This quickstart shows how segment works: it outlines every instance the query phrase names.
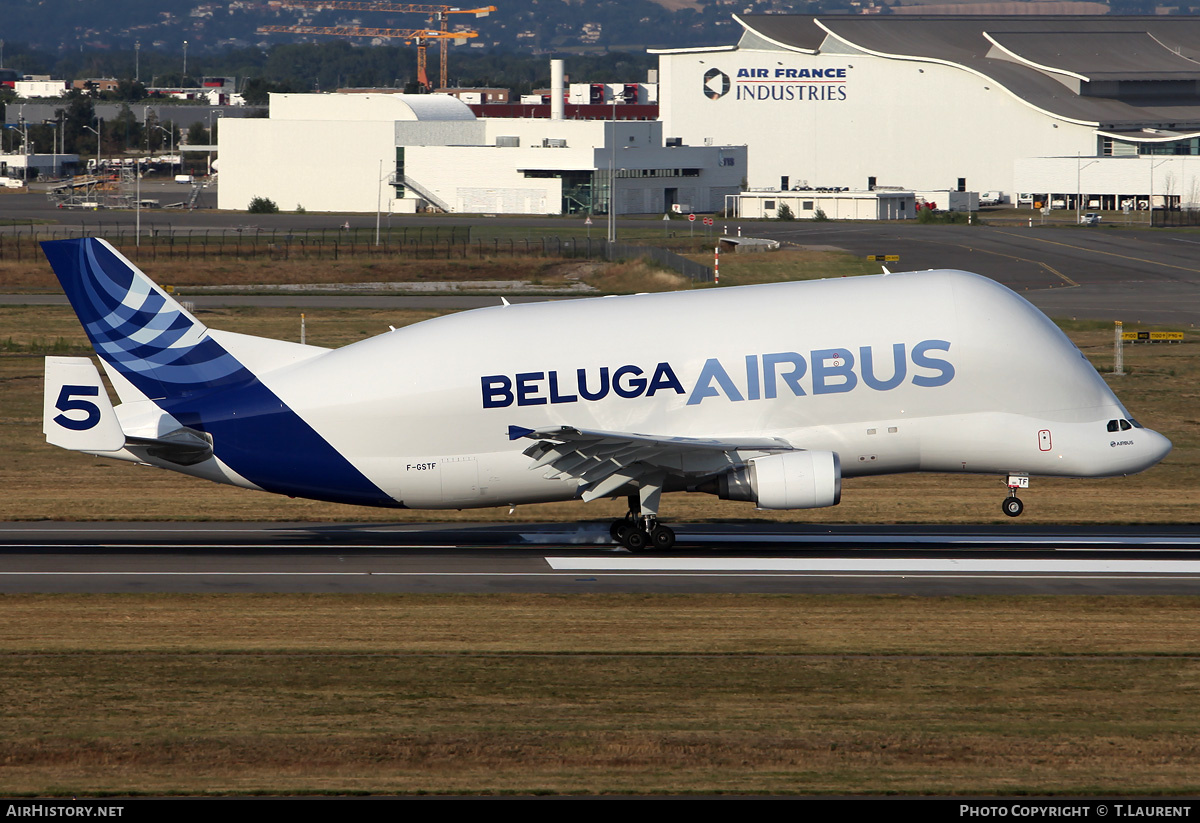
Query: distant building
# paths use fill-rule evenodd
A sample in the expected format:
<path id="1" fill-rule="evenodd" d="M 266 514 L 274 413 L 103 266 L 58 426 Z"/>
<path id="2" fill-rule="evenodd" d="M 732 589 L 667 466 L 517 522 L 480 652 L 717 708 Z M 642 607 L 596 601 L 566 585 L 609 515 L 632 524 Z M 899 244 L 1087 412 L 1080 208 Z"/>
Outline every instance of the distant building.
<path id="1" fill-rule="evenodd" d="M 450 95 L 469 104 L 487 104 L 508 103 L 510 99 L 510 90 L 499 88 L 437 88 L 434 93 Z"/>
<path id="2" fill-rule="evenodd" d="M 116 91 L 119 87 L 119 80 L 112 78 L 85 78 L 72 81 L 72 88 L 77 89 L 92 94 L 110 91 Z"/>
<path id="3" fill-rule="evenodd" d="M 221 170 L 218 204 L 223 209 L 244 209 L 253 197 L 267 197 L 286 208 L 295 202 L 309 211 L 410 212 L 428 208 L 458 213 L 551 214 L 664 213 L 678 207 L 701 212 L 720 210 L 727 196 L 738 192 L 747 166 L 744 146 L 666 146 L 659 122 L 477 117 L 465 103 L 449 95 L 271 94 L 269 119 L 225 120 L 218 134 Z"/>
<path id="4" fill-rule="evenodd" d="M 734 15 L 744 32 L 736 46 L 660 50 L 661 118 L 665 135 L 694 145 L 747 143 L 749 150 L 748 186 L 753 189 L 838 188 L 1004 192 L 1004 200 L 1062 208 L 1103 209 L 1200 206 L 1200 136 L 1200 16 L 927 16 L 906 15 Z"/>
<path id="5" fill-rule="evenodd" d="M 239 106 L 246 105 L 243 96 L 237 90 L 236 77 L 203 77 L 199 87 L 150 87 L 146 90 L 151 96 L 164 97 L 181 100 L 203 102 L 215 106 Z"/>
<path id="6" fill-rule="evenodd" d="M 68 90 L 68 84 L 63 80 L 53 80 L 47 76 L 27 76 L 23 79 L 15 82 L 12 87 L 18 96 L 22 98 L 35 98 L 58 97 L 65 95 Z"/>
<path id="7" fill-rule="evenodd" d="M 76 154 L 34 154 L 10 153 L 0 155 L 0 177 L 16 178 L 23 180 L 31 180 L 41 177 L 58 177 L 76 172 L 80 157 Z"/>

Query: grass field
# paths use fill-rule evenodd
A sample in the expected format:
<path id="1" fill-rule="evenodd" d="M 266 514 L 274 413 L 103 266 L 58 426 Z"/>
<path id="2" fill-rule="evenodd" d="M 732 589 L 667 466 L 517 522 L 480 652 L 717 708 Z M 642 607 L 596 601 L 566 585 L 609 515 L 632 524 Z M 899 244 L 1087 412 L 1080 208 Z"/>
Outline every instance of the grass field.
<path id="1" fill-rule="evenodd" d="M 6 731 L 0 743 L 0 786 L 5 794 L 391 792 L 1189 794 L 1200 790 L 1200 712 L 1199 610 L 1194 598 L 938 598 L 759 596 L 6 596 L 0 599 L 8 628 L 0 640 L 0 699 Z"/>

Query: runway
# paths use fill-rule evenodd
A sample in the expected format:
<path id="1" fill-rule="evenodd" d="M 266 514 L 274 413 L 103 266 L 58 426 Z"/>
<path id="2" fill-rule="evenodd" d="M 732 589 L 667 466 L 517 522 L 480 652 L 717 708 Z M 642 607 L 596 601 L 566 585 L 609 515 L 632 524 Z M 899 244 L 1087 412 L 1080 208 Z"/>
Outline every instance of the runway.
<path id="1" fill-rule="evenodd" d="M 8 524 L 0 525 L 0 592 L 354 593 L 613 592 L 737 592 L 941 595 L 988 594 L 1200 594 L 1200 529 L 1187 527 L 1046 529 L 1005 527 L 949 528 L 678 524 L 679 547 L 670 554 L 632 554 L 609 543 L 604 524 L 447 525 L 283 524 Z"/>

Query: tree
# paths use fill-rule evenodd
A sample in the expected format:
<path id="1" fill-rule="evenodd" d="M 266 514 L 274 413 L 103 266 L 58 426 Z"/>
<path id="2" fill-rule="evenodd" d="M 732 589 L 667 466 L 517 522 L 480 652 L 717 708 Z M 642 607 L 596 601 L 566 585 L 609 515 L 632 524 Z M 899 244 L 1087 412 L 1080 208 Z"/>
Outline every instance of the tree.
<path id="1" fill-rule="evenodd" d="M 85 147 L 94 146 L 94 136 L 86 128 L 97 128 L 93 99 L 80 90 L 73 89 L 66 95 L 67 105 L 65 109 L 56 110 L 56 114 L 63 116 L 64 143 L 66 152 L 82 154 Z"/>
<path id="2" fill-rule="evenodd" d="M 188 145 L 206 145 L 210 143 L 209 132 L 203 122 L 198 121 L 191 124 L 188 129 L 186 141 Z"/>
<path id="3" fill-rule="evenodd" d="M 302 90 L 290 81 L 275 82 L 261 78 L 250 78 L 246 82 L 242 92 L 245 102 L 249 105 L 268 105 L 270 93 L 294 93 Z"/>
<path id="4" fill-rule="evenodd" d="M 787 203 L 781 203 L 777 211 L 777 220 L 786 221 L 790 221 L 795 219 L 795 216 L 790 207 Z"/>
<path id="5" fill-rule="evenodd" d="M 108 125 L 107 132 L 117 144 L 123 146 L 124 150 L 137 149 L 143 145 L 143 127 L 127 104 L 123 104 L 117 116 Z"/>
<path id="6" fill-rule="evenodd" d="M 274 214 L 280 212 L 276 203 L 268 198 L 255 196 L 251 201 L 248 207 L 247 211 L 252 214 Z"/>

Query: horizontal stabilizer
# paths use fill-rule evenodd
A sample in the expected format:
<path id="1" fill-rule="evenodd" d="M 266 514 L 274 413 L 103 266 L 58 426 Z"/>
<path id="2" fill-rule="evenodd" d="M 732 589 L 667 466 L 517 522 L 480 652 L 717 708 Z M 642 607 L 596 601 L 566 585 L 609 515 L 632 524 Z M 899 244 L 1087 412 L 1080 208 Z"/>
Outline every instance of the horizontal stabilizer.
<path id="1" fill-rule="evenodd" d="M 49 443 L 67 449 L 94 452 L 116 452 L 124 447 L 125 437 L 99 373 L 93 361 L 86 357 L 52 357 L 45 357 L 45 379 L 43 421 L 43 430 Z"/>

